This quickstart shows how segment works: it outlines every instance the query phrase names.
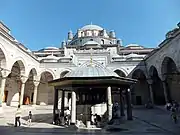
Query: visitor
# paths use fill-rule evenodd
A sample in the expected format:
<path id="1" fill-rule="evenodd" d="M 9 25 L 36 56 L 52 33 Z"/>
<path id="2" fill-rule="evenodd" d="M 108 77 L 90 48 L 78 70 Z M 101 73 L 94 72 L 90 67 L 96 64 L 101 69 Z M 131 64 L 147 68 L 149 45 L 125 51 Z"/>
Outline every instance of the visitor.
<path id="1" fill-rule="evenodd" d="M 20 120 L 21 116 L 21 109 L 19 104 L 15 115 L 15 127 L 17 127 L 17 123 L 19 123 L 19 127 L 21 124 Z"/>
<path id="2" fill-rule="evenodd" d="M 171 116 L 175 124 L 177 123 L 177 118 L 176 109 L 173 107 L 172 106 L 171 113 L 172 111 Z"/>
<path id="3" fill-rule="evenodd" d="M 149 99 L 146 105 L 145 103 L 145 107 L 148 109 L 152 109 L 153 107 L 152 101 L 150 100 Z"/>
<path id="4" fill-rule="evenodd" d="M 179 103 L 176 101 L 175 100 L 173 105 L 176 110 L 177 113 L 179 109 Z"/>
<path id="5" fill-rule="evenodd" d="M 91 125 L 94 125 L 95 123 L 94 119 L 95 121 L 95 117 L 92 113 L 91 116 Z"/>
<path id="6" fill-rule="evenodd" d="M 171 103 L 168 102 L 166 105 L 166 109 L 169 111 L 170 111 L 172 106 Z"/>
<path id="7" fill-rule="evenodd" d="M 29 111 L 28 120 L 28 125 L 31 126 L 32 119 L 32 115 L 31 111 Z"/>
<path id="8" fill-rule="evenodd" d="M 118 118 L 118 112 L 119 106 L 117 101 L 114 105 L 113 103 L 113 109 L 112 107 L 113 111 L 113 118 Z"/>
<path id="9" fill-rule="evenodd" d="M 69 108 L 66 108 L 64 112 L 64 115 L 65 125 L 70 125 L 70 112 Z"/>
<path id="10" fill-rule="evenodd" d="M 99 115 L 96 116 L 97 123 L 97 127 L 100 127 L 101 120 L 101 116 Z"/>
<path id="11" fill-rule="evenodd" d="M 94 117 L 94 124 L 97 125 L 97 114 L 95 114 Z"/>

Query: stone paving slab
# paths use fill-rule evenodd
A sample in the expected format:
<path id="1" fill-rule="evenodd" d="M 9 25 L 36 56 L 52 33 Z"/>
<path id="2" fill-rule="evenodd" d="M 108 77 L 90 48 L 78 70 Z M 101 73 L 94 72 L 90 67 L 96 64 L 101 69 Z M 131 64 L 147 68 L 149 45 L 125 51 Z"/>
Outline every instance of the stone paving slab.
<path id="1" fill-rule="evenodd" d="M 154 108 L 156 109 L 152 109 L 138 108 L 137 110 L 137 108 L 133 110 L 133 116 L 138 119 L 153 126 L 157 127 L 165 131 L 169 132 L 169 134 L 175 134 L 180 135 L 180 120 L 178 124 L 176 124 L 173 122 L 171 117 L 170 114 L 166 113 L 162 110 L 158 109 Z"/>
<path id="2" fill-rule="evenodd" d="M 7 107 L 4 111 L 6 115 L 5 114 L 4 118 L 0 119 L 0 130 L 2 129 L 3 132 L 9 135 L 13 132 L 13 135 L 24 135 L 24 134 L 28 135 L 43 134 L 43 135 L 50 134 L 97 134 L 113 134 L 111 135 L 120 134 L 138 134 L 136 135 L 142 134 L 149 135 L 156 134 L 161 135 L 161 134 L 165 135 L 169 135 L 169 132 L 167 132 L 161 128 L 158 127 L 147 122 L 137 118 L 132 121 L 125 121 L 120 124 L 121 125 L 116 125 L 113 127 L 124 129 L 128 129 L 123 131 L 117 131 L 119 130 L 108 132 L 110 131 L 102 130 L 84 130 L 82 129 L 76 130 L 69 128 L 65 128 L 58 126 L 52 125 L 52 106 L 48 107 L 44 106 L 43 107 L 39 106 L 31 107 L 27 107 L 26 109 L 25 105 L 22 109 L 22 116 L 24 119 L 22 120 L 23 124 L 22 127 L 13 127 L 14 125 L 14 116 L 16 109 L 16 108 Z M 26 118 L 29 110 L 32 110 L 33 114 L 34 117 L 35 115 L 35 122 L 32 123 L 32 126 L 29 127 L 27 124 Z M 135 109 L 134 111 L 136 115 L 136 116 L 144 118 L 142 115 L 148 114 L 147 116 L 149 117 L 150 112 L 144 112 L 148 110 L 137 110 Z M 156 115 L 162 115 L 162 113 L 154 111 L 158 114 Z M 6 128 L 4 123 L 8 123 L 8 128 L 6 125 Z"/>

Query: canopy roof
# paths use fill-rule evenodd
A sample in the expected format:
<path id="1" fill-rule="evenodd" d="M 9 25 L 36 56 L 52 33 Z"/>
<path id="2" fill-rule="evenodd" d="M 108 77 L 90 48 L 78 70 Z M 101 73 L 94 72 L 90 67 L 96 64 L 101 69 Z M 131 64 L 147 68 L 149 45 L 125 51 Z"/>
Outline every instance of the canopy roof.
<path id="1" fill-rule="evenodd" d="M 102 65 L 98 64 L 99 63 L 93 60 L 88 60 L 90 61 L 87 61 L 82 65 L 76 69 L 66 74 L 65 77 L 93 77 L 108 76 L 114 76 L 118 77 L 118 75 L 114 72 L 106 68 Z"/>
<path id="2" fill-rule="evenodd" d="M 66 88 L 70 90 L 76 87 L 106 87 L 110 86 L 123 87 L 128 87 L 133 84 L 137 82 L 135 81 L 137 80 L 124 77 L 121 77 L 116 74 L 116 73 L 108 69 L 97 62 L 91 59 L 91 60 L 86 62 L 80 67 L 65 75 L 65 77 L 50 81 L 49 84 L 49 85 L 57 87 L 61 89 Z"/>
<path id="3" fill-rule="evenodd" d="M 107 76 L 102 76 L 98 77 L 66 77 L 50 81 L 49 84 L 50 85 L 61 89 L 65 88 L 64 89 L 68 88 L 67 89 L 71 90 L 71 88 L 82 87 L 106 87 L 110 86 L 119 87 L 129 87 L 133 84 L 136 83 L 137 80 L 123 77 Z"/>

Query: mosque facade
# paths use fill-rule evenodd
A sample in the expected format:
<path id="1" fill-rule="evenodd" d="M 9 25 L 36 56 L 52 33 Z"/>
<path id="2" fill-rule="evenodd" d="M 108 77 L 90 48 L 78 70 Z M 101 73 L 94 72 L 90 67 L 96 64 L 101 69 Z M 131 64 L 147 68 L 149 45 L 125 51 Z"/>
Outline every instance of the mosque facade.
<path id="1" fill-rule="evenodd" d="M 48 85 L 48 82 L 55 79 L 62 78 L 71 73 L 78 71 L 78 76 L 85 76 L 85 71 L 76 70 L 91 63 L 101 68 L 106 68 L 106 69 L 114 72 L 117 76 L 124 77 L 129 77 L 138 79 L 138 82 L 134 88 L 132 93 L 133 95 L 133 104 L 143 104 L 147 102 L 148 98 L 152 98 L 158 100 L 155 103 L 163 102 L 156 99 L 162 98 L 165 102 L 165 97 L 163 87 L 159 86 L 162 89 L 160 93 L 153 94 L 155 88 L 159 83 L 149 88 L 149 80 L 153 80 L 151 76 L 155 75 L 154 69 L 150 68 L 153 64 L 156 69 L 158 74 L 161 71 L 159 67 L 161 60 L 161 58 L 165 58 L 167 47 L 160 45 L 157 49 L 144 47 L 136 44 L 124 45 L 121 39 L 117 38 L 115 31 L 109 31 L 97 25 L 90 24 L 78 29 L 75 34 L 71 31 L 68 32 L 67 39 L 61 43 L 61 47 L 48 47 L 35 51 L 31 51 L 26 47 L 15 39 L 11 33 L 10 29 L 2 22 L 0 24 L 0 58 L 1 66 L 0 64 L 1 76 L 0 80 L 1 84 L 1 95 L 0 99 L 2 107 L 4 105 L 16 106 L 19 104 L 29 105 L 27 104 L 40 105 L 46 105 L 53 104 L 54 98 L 53 87 Z M 94 68 L 87 72 L 96 76 L 103 75 L 102 70 L 97 70 Z M 173 45 L 179 44 L 179 38 L 175 36 L 167 37 L 169 41 L 165 41 L 161 44 L 171 44 L 169 40 L 172 39 L 177 38 Z M 71 93 L 65 91 L 65 106 L 69 106 L 70 95 Z M 170 34 L 172 35 L 179 32 L 179 27 Z M 168 48 L 172 51 L 167 55 L 171 55 L 176 49 Z M 162 77 L 159 77 L 160 81 L 162 82 Z M 161 51 L 164 48 L 163 56 Z M 167 69 L 162 71 L 166 73 Z M 158 59 L 158 55 L 162 57 Z"/>

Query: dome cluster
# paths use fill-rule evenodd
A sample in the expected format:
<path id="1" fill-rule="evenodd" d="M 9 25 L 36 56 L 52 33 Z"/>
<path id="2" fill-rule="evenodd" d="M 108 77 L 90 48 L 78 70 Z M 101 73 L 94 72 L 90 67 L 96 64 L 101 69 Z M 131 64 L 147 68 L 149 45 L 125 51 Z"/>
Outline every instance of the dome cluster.
<path id="1" fill-rule="evenodd" d="M 68 32 L 68 39 L 66 43 L 63 40 L 62 44 L 63 46 L 66 45 L 83 45 L 87 43 L 89 41 L 95 41 L 97 43 L 102 45 L 103 44 L 120 44 L 120 41 L 117 39 L 116 38 L 115 32 L 113 31 L 107 32 L 109 31 L 107 31 L 103 28 L 97 25 L 89 24 L 91 25 L 86 25 L 79 29 L 78 29 L 76 34 L 74 35 L 73 36 L 73 32 L 71 31 Z"/>

